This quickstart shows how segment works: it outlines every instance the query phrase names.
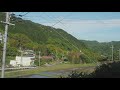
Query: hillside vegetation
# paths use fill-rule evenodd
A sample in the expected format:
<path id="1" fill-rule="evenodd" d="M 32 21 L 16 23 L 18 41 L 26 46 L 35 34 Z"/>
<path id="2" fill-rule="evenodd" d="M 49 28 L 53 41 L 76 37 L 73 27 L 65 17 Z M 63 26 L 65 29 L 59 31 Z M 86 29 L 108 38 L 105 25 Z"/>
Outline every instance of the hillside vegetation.
<path id="1" fill-rule="evenodd" d="M 88 48 L 88 47 L 84 42 L 77 39 L 63 30 L 58 28 L 54 28 L 49 26 L 45 26 L 37 23 L 35 23 L 29 20 L 24 20 L 21 18 L 17 17 L 13 15 L 12 14 L 10 22 L 15 24 L 15 26 L 9 26 L 8 35 L 7 52 L 7 56 L 12 57 L 16 57 L 14 56 L 19 55 L 18 50 L 20 47 L 24 50 L 26 49 L 30 49 L 34 50 L 38 55 L 38 51 L 41 51 L 41 55 L 53 55 L 59 59 L 65 58 L 72 63 L 83 63 L 96 62 L 97 60 L 100 56 L 98 53 L 94 52 Z M 0 22 L 1 20 L 5 21 L 5 13 L 0 12 Z M 3 35 L 4 33 L 4 24 L 0 24 L 0 31 Z M 1 45 L 1 50 L 2 48 L 2 43 Z M 1 52 L 2 54 L 2 51 Z M 83 52 L 80 52 L 81 51 Z"/>
<path id="2" fill-rule="evenodd" d="M 90 47 L 88 48 L 94 52 L 99 53 L 99 54 L 104 56 L 107 57 L 108 60 L 111 60 L 112 56 L 112 51 L 111 47 L 113 44 L 114 48 L 113 50 L 115 51 L 113 52 L 114 60 L 119 60 L 119 51 L 118 51 L 120 48 L 120 41 L 116 41 L 106 42 L 102 42 L 94 41 L 80 40 L 83 42 L 88 46 L 86 47 Z"/>

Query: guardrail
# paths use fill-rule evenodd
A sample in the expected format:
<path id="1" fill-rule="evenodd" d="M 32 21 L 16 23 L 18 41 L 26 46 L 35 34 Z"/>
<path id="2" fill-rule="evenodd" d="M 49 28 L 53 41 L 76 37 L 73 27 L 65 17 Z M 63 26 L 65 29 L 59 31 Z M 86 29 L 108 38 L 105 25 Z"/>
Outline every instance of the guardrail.
<path id="1" fill-rule="evenodd" d="M 38 67 L 18 67 L 16 68 L 5 68 L 5 70 L 14 70 L 27 69 L 33 69 Z M 2 70 L 1 67 L 0 70 Z"/>

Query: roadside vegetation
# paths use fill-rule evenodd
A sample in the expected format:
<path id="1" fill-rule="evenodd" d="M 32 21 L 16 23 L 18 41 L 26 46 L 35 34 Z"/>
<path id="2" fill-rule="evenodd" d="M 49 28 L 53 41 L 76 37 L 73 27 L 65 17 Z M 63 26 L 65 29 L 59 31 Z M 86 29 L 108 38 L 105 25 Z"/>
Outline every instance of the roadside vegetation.
<path id="1" fill-rule="evenodd" d="M 120 78 L 120 62 L 113 62 L 111 63 L 105 63 L 101 65 L 96 67 L 96 68 L 93 72 L 88 74 L 89 73 L 84 72 L 74 71 L 70 72 L 67 77 L 62 76 L 64 77 L 61 76 L 61 78 Z"/>

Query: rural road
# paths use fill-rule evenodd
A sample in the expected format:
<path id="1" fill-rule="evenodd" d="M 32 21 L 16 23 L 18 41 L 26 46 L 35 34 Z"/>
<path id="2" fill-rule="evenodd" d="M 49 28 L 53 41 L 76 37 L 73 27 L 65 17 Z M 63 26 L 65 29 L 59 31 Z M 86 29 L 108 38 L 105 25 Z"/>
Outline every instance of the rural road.
<path id="1" fill-rule="evenodd" d="M 68 75 L 71 71 L 75 70 L 78 71 L 91 72 L 96 68 L 92 66 L 90 67 L 84 67 L 78 68 L 68 69 L 55 71 L 50 71 L 40 72 L 40 73 L 28 76 L 18 77 L 21 78 L 59 78 L 60 76 L 64 76 Z"/>

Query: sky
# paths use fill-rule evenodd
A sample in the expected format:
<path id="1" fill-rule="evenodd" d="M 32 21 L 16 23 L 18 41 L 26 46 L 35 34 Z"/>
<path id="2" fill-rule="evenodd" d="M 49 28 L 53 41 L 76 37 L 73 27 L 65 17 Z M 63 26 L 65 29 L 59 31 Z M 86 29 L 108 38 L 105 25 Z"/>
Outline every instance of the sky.
<path id="1" fill-rule="evenodd" d="M 80 40 L 95 40 L 101 42 L 119 41 L 120 41 L 120 12 L 28 12 L 30 13 L 24 12 L 15 12 L 16 15 L 23 15 L 22 19 L 30 20 L 34 22 L 42 24 L 47 26 L 51 26 L 56 28 L 60 28 L 64 30 L 75 37 Z"/>

